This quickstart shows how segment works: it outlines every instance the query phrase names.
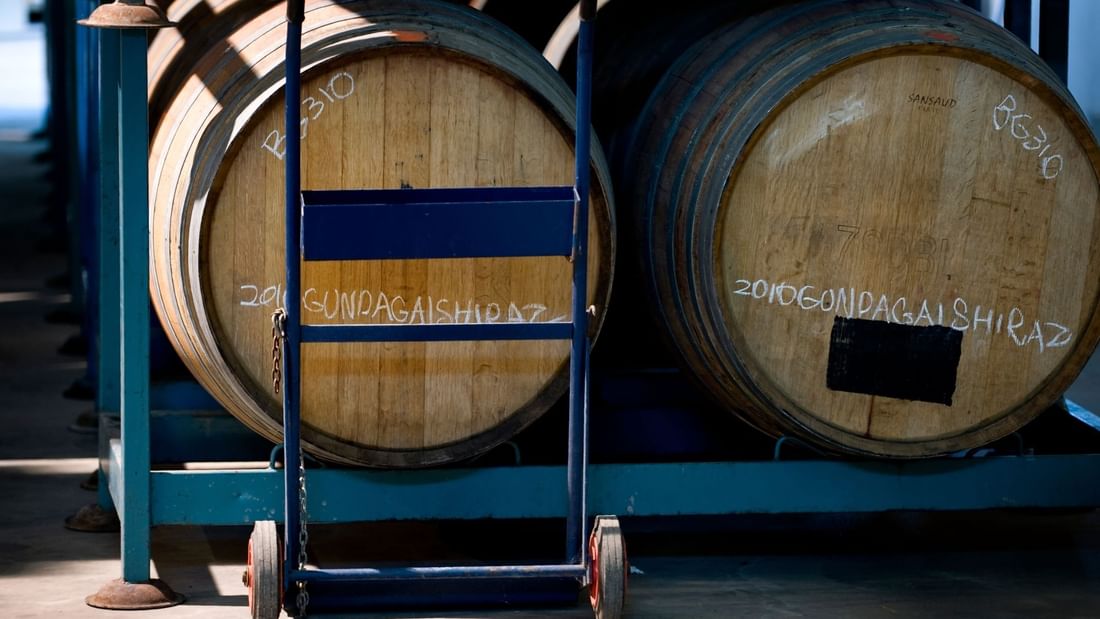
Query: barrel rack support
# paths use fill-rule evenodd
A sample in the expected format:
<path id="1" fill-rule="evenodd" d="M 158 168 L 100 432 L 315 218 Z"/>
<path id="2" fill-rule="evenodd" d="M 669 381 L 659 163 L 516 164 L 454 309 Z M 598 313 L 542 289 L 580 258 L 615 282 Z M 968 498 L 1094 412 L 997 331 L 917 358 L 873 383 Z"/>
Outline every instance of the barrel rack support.
<path id="1" fill-rule="evenodd" d="M 195 429 L 191 416 L 158 418 L 149 384 L 148 331 L 148 207 L 147 200 L 146 35 L 143 29 L 117 29 L 121 24 L 105 19 L 88 24 L 100 27 L 98 84 L 100 136 L 119 135 L 119 140 L 99 139 L 100 209 L 100 278 L 98 295 L 101 350 L 97 405 L 102 412 L 120 412 L 121 438 L 101 435 L 99 505 L 118 507 L 121 518 L 121 579 L 107 584 L 88 604 L 113 608 L 152 608 L 183 601 L 162 582 L 150 580 L 150 527 L 161 525 L 239 525 L 281 519 L 285 509 L 283 471 L 274 469 L 152 470 L 150 453 L 158 427 Z M 618 513 L 629 517 L 793 513 L 867 512 L 894 510 L 972 510 L 1002 508 L 1090 508 L 1100 506 L 1100 452 L 910 461 L 778 460 L 591 465 L 587 481 L 588 513 Z M 320 523 L 408 520 L 511 518 L 563 518 L 568 511 L 562 466 L 511 466 L 505 467 L 387 471 L 328 468 L 307 470 L 309 520 Z M 1066 400 L 1066 414 L 1100 434 L 1100 417 Z M 132 0 L 108 5 L 123 12 L 142 3 Z"/>
<path id="2" fill-rule="evenodd" d="M 144 0 L 119 0 L 96 8 L 81 24 L 113 33 L 101 38 L 99 94 L 115 91 L 115 98 L 101 99 L 102 117 L 117 113 L 117 142 L 105 146 L 100 154 L 107 170 L 117 171 L 117 177 L 101 176 L 104 192 L 117 188 L 117 213 L 105 214 L 115 203 L 112 195 L 102 204 L 101 229 L 118 217 L 118 255 L 110 243 L 104 243 L 101 272 L 118 272 L 118 297 L 99 296 L 105 305 L 117 299 L 119 356 L 118 361 L 118 403 L 122 421 L 122 458 L 127 466 L 103 486 L 118 488 L 111 493 L 121 519 L 122 578 L 108 582 L 98 592 L 85 599 L 90 606 L 109 609 L 151 609 L 181 604 L 183 598 L 160 580 L 150 578 L 150 539 L 149 342 L 148 263 L 149 233 L 147 161 L 148 153 L 148 124 L 146 94 L 147 30 L 171 25 L 158 10 L 145 5 Z M 99 324 L 112 320 L 116 312 L 110 308 Z M 113 274 L 107 287 L 113 293 Z M 114 102 L 113 110 L 102 106 Z"/>

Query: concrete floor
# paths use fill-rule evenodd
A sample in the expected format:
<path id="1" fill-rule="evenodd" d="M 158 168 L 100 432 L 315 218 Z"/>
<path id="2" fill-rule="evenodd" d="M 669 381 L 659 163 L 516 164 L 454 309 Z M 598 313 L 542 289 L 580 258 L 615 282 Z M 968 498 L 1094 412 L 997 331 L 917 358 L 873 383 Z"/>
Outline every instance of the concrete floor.
<path id="1" fill-rule="evenodd" d="M 1020 617 L 1100 617 L 1100 514 L 1089 512 L 904 513 L 768 518 L 711 518 L 680 521 L 624 521 L 633 565 L 640 570 L 631 581 L 628 616 L 641 618 L 752 617 Z M 11 104 L 19 109 L 0 118 L 0 328 L 0 471 L 0 495 L 6 498 L 0 517 L 0 611 L 5 618 L 118 617 L 118 612 L 91 609 L 82 599 L 119 574 L 119 534 L 76 533 L 62 528 L 63 519 L 96 498 L 78 485 L 96 465 L 95 437 L 67 429 L 88 404 L 64 399 L 59 394 L 84 372 L 84 362 L 55 353 L 76 327 L 46 323 L 42 317 L 68 301 L 67 294 L 44 283 L 65 270 L 65 256 L 42 251 L 43 216 L 50 186 L 33 157 L 45 147 L 26 138 L 41 115 L 34 106 Z M 325 562 L 415 559 L 490 559 L 515 556 L 517 546 L 551 554 L 558 547 L 558 523 L 383 524 L 331 527 L 314 531 L 313 555 Z M 165 527 L 154 531 L 153 571 L 189 599 L 184 606 L 136 614 L 151 617 L 246 617 L 247 598 L 240 580 L 249 530 L 244 527 Z M 371 617 L 590 617 L 585 604 L 564 608 L 447 612 L 375 613 Z M 1093 362 L 1070 396 L 1100 411 L 1100 362 Z M 19 56 L 0 54 L 9 64 Z"/>

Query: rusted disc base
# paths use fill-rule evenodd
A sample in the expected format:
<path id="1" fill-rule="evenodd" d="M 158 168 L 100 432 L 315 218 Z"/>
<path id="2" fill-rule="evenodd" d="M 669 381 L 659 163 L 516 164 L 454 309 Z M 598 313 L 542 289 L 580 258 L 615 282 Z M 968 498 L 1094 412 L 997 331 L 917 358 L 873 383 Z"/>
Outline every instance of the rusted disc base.
<path id="1" fill-rule="evenodd" d="M 162 10 L 158 6 L 132 0 L 117 0 L 110 4 L 99 5 L 86 19 L 77 20 L 78 24 L 91 27 L 123 29 L 154 29 L 175 26 L 175 23 L 169 21 Z"/>
<path id="2" fill-rule="evenodd" d="M 167 584 L 157 578 L 145 582 L 133 583 L 127 582 L 121 579 L 116 579 L 107 583 L 96 593 L 85 598 L 86 604 L 92 607 L 111 610 L 142 610 L 164 608 L 174 606 L 184 602 L 185 598 L 171 589 Z"/>
<path id="3" fill-rule="evenodd" d="M 119 532 L 120 524 L 117 514 L 112 510 L 105 510 L 97 504 L 89 504 L 79 509 L 77 513 L 65 519 L 64 527 L 75 531 L 100 533 L 111 532 Z"/>

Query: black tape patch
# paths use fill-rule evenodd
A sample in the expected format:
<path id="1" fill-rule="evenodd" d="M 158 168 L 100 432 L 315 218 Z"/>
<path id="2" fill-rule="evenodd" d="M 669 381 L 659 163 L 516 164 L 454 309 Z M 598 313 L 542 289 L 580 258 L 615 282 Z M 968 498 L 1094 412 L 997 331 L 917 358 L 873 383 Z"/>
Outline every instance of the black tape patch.
<path id="1" fill-rule="evenodd" d="M 827 372 L 827 387 L 832 390 L 951 405 L 956 383 L 963 332 L 943 326 L 914 326 L 836 316 L 832 329 Z"/>

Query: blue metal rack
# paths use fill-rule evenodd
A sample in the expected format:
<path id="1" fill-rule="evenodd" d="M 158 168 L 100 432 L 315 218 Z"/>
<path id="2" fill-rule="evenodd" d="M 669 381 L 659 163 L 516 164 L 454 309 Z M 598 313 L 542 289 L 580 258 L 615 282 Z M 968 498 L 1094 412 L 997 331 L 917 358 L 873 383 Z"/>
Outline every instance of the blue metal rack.
<path id="1" fill-rule="evenodd" d="M 288 506 L 284 473 L 278 469 L 151 470 L 150 454 L 158 429 L 207 437 L 218 431 L 217 423 L 204 418 L 196 426 L 195 418 L 157 418 L 157 395 L 149 386 L 147 311 L 148 259 L 146 71 L 146 35 L 142 30 L 100 30 L 98 83 L 90 84 L 99 101 L 98 120 L 101 136 L 119 135 L 119 140 L 98 140 L 100 187 L 99 298 L 100 346 L 99 407 L 121 412 L 121 437 L 102 440 L 100 504 L 117 506 L 122 524 L 121 581 L 131 586 L 150 582 L 150 527 L 161 525 L 239 525 L 294 516 L 296 503 Z M 963 510 L 1028 507 L 1100 507 L 1100 453 L 1072 453 L 915 461 L 778 460 L 608 464 L 587 467 L 586 491 L 587 511 L 638 517 L 759 513 L 860 512 L 895 510 Z M 566 466 L 554 465 L 387 471 L 322 468 L 304 472 L 310 492 L 305 505 L 312 523 L 394 520 L 511 518 L 563 518 L 574 512 L 559 480 L 571 477 Z M 583 517 L 570 541 L 569 566 L 560 572 L 575 594 L 584 552 Z M 1067 414 L 1084 426 L 1100 432 L 1100 418 L 1066 401 Z M 318 579 L 311 608 L 320 608 L 326 597 L 335 605 L 360 601 L 340 598 Z M 421 571 L 368 572 L 369 576 L 420 576 Z M 543 600 L 554 592 L 534 589 L 523 601 Z M 591 29 L 582 29 L 582 50 L 591 50 Z M 577 143 L 577 153 L 587 153 L 587 144 Z M 588 127 L 586 115 L 577 126 Z M 583 305 L 573 313 L 583 318 Z M 296 248 L 296 235 L 287 245 Z"/>

